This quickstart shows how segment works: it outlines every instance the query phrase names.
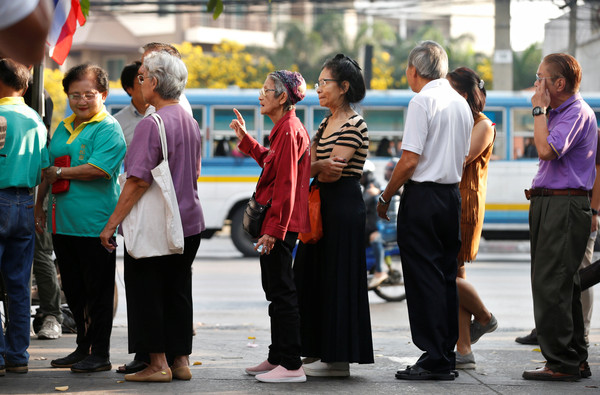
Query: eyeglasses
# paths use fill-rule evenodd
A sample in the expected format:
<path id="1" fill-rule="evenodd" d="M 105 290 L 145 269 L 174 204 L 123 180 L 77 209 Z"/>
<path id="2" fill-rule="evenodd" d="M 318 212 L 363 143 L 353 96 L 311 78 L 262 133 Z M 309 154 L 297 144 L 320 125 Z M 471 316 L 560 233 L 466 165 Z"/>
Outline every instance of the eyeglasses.
<path id="1" fill-rule="evenodd" d="M 276 89 L 265 89 L 264 87 L 259 90 L 259 97 L 261 96 L 266 97 L 266 92 L 267 92 L 271 91 L 276 92 Z"/>
<path id="2" fill-rule="evenodd" d="M 96 95 L 100 92 L 85 92 L 83 95 L 78 93 L 70 94 L 68 94 L 68 98 L 73 101 L 77 102 L 81 100 L 82 98 L 87 101 L 93 101 L 96 97 Z"/>
<path id="3" fill-rule="evenodd" d="M 320 87 L 325 87 L 328 81 L 333 81 L 338 82 L 338 80 L 334 79 L 321 79 L 323 80 L 319 80 L 314 86 L 315 90 L 319 88 Z"/>
<path id="4" fill-rule="evenodd" d="M 141 74 L 140 74 L 136 76 L 138 77 L 137 78 L 140 85 L 144 83 L 145 79 L 145 77 Z"/>
<path id="5" fill-rule="evenodd" d="M 565 78 L 561 76 L 547 77 L 540 77 L 538 73 L 535 74 L 536 80 L 536 81 L 540 82 L 542 80 L 546 79 L 550 79 Z"/>

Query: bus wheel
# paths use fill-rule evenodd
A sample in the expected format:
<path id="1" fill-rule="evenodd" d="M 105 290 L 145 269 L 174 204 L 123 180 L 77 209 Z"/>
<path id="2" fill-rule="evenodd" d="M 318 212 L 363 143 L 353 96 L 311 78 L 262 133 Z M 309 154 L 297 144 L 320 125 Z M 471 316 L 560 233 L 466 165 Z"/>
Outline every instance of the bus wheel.
<path id="1" fill-rule="evenodd" d="M 260 256 L 258 252 L 254 250 L 254 240 L 245 232 L 243 228 L 242 223 L 245 207 L 242 205 L 235 210 L 232 216 L 231 226 L 230 235 L 231 233 L 231 238 L 236 248 L 246 257 L 255 257 Z"/>

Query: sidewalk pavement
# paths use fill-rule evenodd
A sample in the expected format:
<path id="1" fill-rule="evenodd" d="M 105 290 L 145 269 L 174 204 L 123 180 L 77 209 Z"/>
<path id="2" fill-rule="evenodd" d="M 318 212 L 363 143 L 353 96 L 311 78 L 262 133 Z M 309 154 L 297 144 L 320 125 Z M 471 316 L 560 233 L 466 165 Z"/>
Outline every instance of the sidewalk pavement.
<path id="1" fill-rule="evenodd" d="M 269 342 L 268 328 L 249 325 L 235 326 L 198 326 L 194 340 L 194 350 L 190 360 L 193 377 L 191 381 L 174 381 L 170 383 L 135 383 L 122 381 L 124 376 L 113 371 L 120 365 L 132 359 L 127 353 L 127 332 L 124 326 L 113 327 L 111 355 L 114 370 L 90 374 L 76 374 L 67 369 L 50 368 L 50 360 L 67 355 L 74 349 L 75 335 L 68 334 L 57 340 L 39 340 L 32 338 L 30 350 L 30 372 L 22 375 L 8 373 L 0 379 L 0 394 L 57 393 L 56 387 L 68 386 L 69 393 L 246 393 L 304 393 L 393 394 L 402 393 L 435 394 L 555 394 L 597 393 L 600 386 L 600 330 L 594 329 L 590 337 L 590 363 L 593 376 L 573 383 L 530 381 L 521 379 L 522 370 L 543 366 L 543 357 L 536 346 L 518 345 L 513 338 L 524 334 L 523 330 L 500 329 L 484 336 L 473 348 L 477 362 L 477 370 L 460 370 L 460 376 L 454 381 L 434 381 L 414 382 L 398 380 L 393 377 L 396 370 L 414 362 L 420 353 L 411 342 L 408 330 L 374 329 L 375 365 L 351 365 L 351 376 L 347 378 L 319 378 L 309 377 L 307 383 L 283 384 L 260 383 L 242 370 L 264 360 Z M 257 347 L 250 347 L 253 342 Z"/>

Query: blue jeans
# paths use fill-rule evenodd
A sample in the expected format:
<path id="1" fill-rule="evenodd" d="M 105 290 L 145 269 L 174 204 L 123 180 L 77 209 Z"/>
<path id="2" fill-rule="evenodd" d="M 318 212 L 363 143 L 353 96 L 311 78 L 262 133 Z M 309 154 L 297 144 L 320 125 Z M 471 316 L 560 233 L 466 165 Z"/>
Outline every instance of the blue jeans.
<path id="1" fill-rule="evenodd" d="M 34 222 L 34 198 L 27 188 L 8 188 L 0 190 L 0 270 L 9 299 L 7 330 L 5 336 L 0 329 L 0 366 L 7 362 L 13 364 L 27 364 L 29 357 L 27 350 L 30 342 L 30 279 L 34 250 L 35 233 Z"/>

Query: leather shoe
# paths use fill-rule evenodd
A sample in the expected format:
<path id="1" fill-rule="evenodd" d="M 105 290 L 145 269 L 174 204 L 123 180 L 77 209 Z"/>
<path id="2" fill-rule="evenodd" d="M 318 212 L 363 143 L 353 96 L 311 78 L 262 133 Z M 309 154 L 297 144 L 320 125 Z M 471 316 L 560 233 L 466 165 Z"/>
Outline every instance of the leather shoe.
<path id="1" fill-rule="evenodd" d="M 585 361 L 580 364 L 580 376 L 583 378 L 588 378 L 592 376 L 591 370 L 589 365 L 587 361 Z"/>
<path id="2" fill-rule="evenodd" d="M 27 363 L 19 364 L 15 364 L 8 362 L 6 362 L 5 368 L 6 372 L 16 373 L 23 374 L 28 373 L 28 365 Z"/>
<path id="3" fill-rule="evenodd" d="M 79 362 L 86 358 L 89 355 L 77 350 L 65 357 L 54 360 L 51 361 L 51 366 L 58 368 L 71 368 L 74 364 Z"/>
<path id="4" fill-rule="evenodd" d="M 516 338 L 515 341 L 521 344 L 530 345 L 538 345 L 537 334 L 536 328 L 534 328 L 531 332 L 531 333 L 525 336 L 519 337 Z"/>
<path id="5" fill-rule="evenodd" d="M 71 371 L 77 373 L 87 373 L 105 371 L 113 369 L 111 363 L 108 358 L 94 355 L 90 355 L 86 357 L 86 358 L 79 362 L 74 364 L 71 368 Z"/>
<path id="6" fill-rule="evenodd" d="M 534 370 L 528 370 L 524 371 L 522 377 L 528 380 L 555 381 L 577 381 L 581 378 L 579 374 L 570 374 L 558 372 L 553 371 L 545 366 L 543 368 L 539 368 Z"/>
<path id="7" fill-rule="evenodd" d="M 117 370 L 115 371 L 118 373 L 127 374 L 136 373 L 144 369 L 149 365 L 143 361 L 139 361 L 134 359 L 130 363 L 119 366 Z"/>
<path id="8" fill-rule="evenodd" d="M 397 371 L 395 375 L 396 379 L 409 380 L 454 380 L 458 376 L 457 372 L 450 371 L 446 372 L 434 372 L 427 370 L 416 364 L 409 367 L 408 365 L 406 369 Z"/>
<path id="9" fill-rule="evenodd" d="M 125 380 L 135 382 L 172 382 L 172 371 L 168 368 L 165 370 L 160 370 L 152 374 L 147 376 L 143 376 L 136 374 L 129 374 L 125 375 Z"/>

